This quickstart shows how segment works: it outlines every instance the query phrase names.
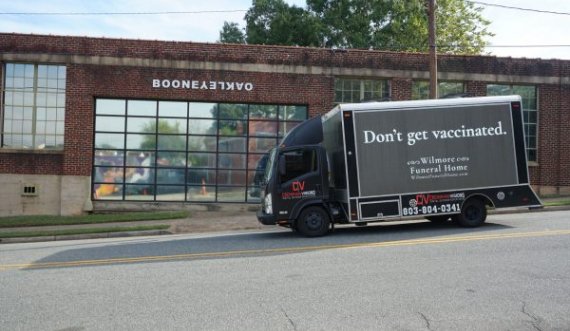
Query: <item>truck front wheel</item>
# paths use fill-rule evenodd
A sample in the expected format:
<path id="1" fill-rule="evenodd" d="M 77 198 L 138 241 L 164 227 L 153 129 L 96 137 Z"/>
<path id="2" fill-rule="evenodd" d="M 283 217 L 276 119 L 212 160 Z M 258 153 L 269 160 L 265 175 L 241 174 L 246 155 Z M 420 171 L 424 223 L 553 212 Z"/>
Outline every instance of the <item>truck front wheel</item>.
<path id="1" fill-rule="evenodd" d="M 453 220 L 458 224 L 463 227 L 477 227 L 481 225 L 485 222 L 487 215 L 487 211 L 484 202 L 476 198 L 472 198 L 465 202 L 462 207 L 461 213 L 457 215 L 453 216 Z"/>
<path id="2" fill-rule="evenodd" d="M 299 233 L 305 236 L 310 237 L 316 237 L 325 235 L 329 231 L 330 223 L 330 219 L 328 214 L 322 207 L 312 206 L 314 207 L 309 207 L 302 211 L 296 223 L 296 227 Z"/>

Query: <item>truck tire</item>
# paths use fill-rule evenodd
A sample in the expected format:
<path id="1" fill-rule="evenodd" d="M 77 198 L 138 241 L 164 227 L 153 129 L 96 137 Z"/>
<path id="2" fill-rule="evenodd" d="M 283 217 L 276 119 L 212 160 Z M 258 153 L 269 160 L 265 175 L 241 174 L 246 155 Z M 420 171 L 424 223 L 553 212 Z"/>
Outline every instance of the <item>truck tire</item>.
<path id="1" fill-rule="evenodd" d="M 482 225 L 485 221 L 487 216 L 487 212 L 486 207 L 483 201 L 479 199 L 475 198 L 471 198 L 465 202 L 462 207 L 461 213 L 453 216 L 453 220 L 459 225 L 463 227 L 477 227 Z"/>
<path id="2" fill-rule="evenodd" d="M 296 223 L 296 227 L 298 232 L 303 235 L 309 237 L 317 237 L 325 235 L 329 231 L 330 223 L 330 219 L 328 214 L 323 208 L 315 206 L 310 207 L 302 211 Z"/>

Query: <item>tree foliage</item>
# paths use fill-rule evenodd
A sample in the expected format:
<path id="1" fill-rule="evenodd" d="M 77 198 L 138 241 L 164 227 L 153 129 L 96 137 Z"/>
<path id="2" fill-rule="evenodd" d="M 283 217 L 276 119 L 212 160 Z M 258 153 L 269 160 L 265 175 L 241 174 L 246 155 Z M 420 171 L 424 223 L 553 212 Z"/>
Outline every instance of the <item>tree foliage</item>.
<path id="1" fill-rule="evenodd" d="M 220 37 L 219 42 L 224 43 L 234 43 L 241 44 L 245 43 L 245 36 L 244 32 L 240 29 L 238 24 L 234 22 L 230 22 L 224 21 L 224 24 L 220 33 Z"/>
<path id="2" fill-rule="evenodd" d="M 307 0 L 306 8 L 291 6 L 281 0 L 253 0 L 252 6 L 245 15 L 246 26 L 244 40 L 250 44 L 264 44 L 371 49 L 404 51 L 428 51 L 428 30 L 427 5 L 425 0 Z M 459 54 L 477 54 L 483 51 L 488 37 L 494 35 L 487 30 L 490 23 L 481 16 L 482 8 L 476 6 L 471 2 L 460 0 L 438 0 L 436 12 L 437 43 L 439 52 Z M 227 31 L 225 40 L 229 40 L 230 35 Z M 236 23 L 231 23 L 240 31 Z M 224 30 L 229 30 L 224 23 Z"/>

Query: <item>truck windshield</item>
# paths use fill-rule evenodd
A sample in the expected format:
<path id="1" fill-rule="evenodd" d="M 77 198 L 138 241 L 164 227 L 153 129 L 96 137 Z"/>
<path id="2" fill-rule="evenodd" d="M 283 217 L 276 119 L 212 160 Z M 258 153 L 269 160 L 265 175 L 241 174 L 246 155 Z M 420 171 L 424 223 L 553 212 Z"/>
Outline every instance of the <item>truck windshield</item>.
<path id="1" fill-rule="evenodd" d="M 272 148 L 274 149 L 270 150 L 268 159 L 266 165 L 265 172 L 263 180 L 264 183 L 267 183 L 269 179 L 272 175 L 273 169 L 273 164 L 274 164 L 277 153 L 277 148 Z"/>

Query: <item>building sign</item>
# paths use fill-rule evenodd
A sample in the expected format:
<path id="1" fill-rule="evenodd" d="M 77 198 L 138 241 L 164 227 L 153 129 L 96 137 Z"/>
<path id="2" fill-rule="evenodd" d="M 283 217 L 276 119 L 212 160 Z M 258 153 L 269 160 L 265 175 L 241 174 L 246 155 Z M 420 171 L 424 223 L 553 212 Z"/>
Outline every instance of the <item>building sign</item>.
<path id="1" fill-rule="evenodd" d="M 152 79 L 152 88 L 159 88 L 186 89 L 195 90 L 210 90 L 233 91 L 252 91 L 254 87 L 253 83 L 249 82 L 239 82 L 217 81 L 191 80 L 183 80 L 157 79 Z"/>

